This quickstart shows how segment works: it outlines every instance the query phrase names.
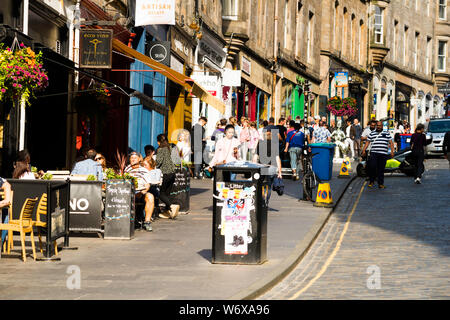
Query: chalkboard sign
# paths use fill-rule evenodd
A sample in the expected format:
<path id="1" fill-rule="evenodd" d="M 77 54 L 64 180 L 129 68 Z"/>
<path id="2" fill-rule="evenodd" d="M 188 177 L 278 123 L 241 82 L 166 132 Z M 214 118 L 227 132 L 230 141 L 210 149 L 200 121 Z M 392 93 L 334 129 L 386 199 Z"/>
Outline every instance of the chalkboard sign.
<path id="1" fill-rule="evenodd" d="M 71 181 L 70 188 L 70 223 L 69 227 L 71 231 L 101 232 L 102 195 L 102 182 L 98 181 Z"/>
<path id="2" fill-rule="evenodd" d="M 135 205 L 134 201 L 135 197 L 134 186 L 130 180 L 106 180 L 106 193 L 105 216 L 104 239 L 130 239 L 134 237 Z"/>
<path id="3" fill-rule="evenodd" d="M 175 180 L 173 184 L 169 190 L 169 198 L 173 204 L 180 204 L 180 212 L 188 212 L 190 208 L 190 178 L 189 171 L 185 168 L 177 168 L 175 174 Z"/>

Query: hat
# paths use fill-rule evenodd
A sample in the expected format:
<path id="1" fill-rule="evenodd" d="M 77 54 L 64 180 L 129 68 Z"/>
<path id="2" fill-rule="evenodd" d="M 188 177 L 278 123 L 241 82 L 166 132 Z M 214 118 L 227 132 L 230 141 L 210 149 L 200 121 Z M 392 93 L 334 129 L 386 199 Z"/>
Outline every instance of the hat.
<path id="1" fill-rule="evenodd" d="M 318 115 L 317 114 L 314 118 L 314 119 L 319 120 L 320 120 L 320 116 Z"/>

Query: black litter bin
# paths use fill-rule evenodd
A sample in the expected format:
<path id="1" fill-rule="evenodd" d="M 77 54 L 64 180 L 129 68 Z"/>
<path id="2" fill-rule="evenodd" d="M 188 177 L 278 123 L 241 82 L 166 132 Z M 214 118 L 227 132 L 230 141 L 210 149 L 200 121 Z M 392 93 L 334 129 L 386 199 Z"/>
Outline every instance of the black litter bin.
<path id="1" fill-rule="evenodd" d="M 212 263 L 245 264 L 263 264 L 267 259 L 267 204 L 266 199 L 268 192 L 269 184 L 267 175 L 269 166 L 246 162 L 234 162 L 228 164 L 217 166 L 214 172 L 213 201 L 213 223 L 212 246 Z"/>

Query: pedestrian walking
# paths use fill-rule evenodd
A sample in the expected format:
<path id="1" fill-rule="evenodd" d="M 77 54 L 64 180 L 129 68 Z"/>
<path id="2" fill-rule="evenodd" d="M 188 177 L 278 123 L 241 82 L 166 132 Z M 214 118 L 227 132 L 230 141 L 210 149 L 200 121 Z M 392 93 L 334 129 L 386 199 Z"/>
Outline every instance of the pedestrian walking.
<path id="1" fill-rule="evenodd" d="M 300 129 L 300 123 L 294 123 L 294 130 L 289 132 L 287 136 L 285 149 L 284 152 L 289 152 L 290 157 L 290 161 L 292 172 L 292 178 L 294 181 L 299 179 L 298 175 L 300 171 L 300 162 L 303 148 L 304 148 L 305 135 Z"/>
<path id="2" fill-rule="evenodd" d="M 234 138 L 235 130 L 233 125 L 230 124 L 225 127 L 225 137 L 218 141 L 214 155 L 209 165 L 209 168 L 219 165 L 239 160 L 240 158 L 239 150 L 240 142 L 237 138 Z"/>
<path id="3" fill-rule="evenodd" d="M 325 128 L 325 123 L 321 121 L 319 121 L 319 127 L 313 131 L 313 139 L 314 143 L 330 143 L 331 141 L 331 134 L 328 129 Z"/>
<path id="4" fill-rule="evenodd" d="M 415 130 L 415 132 L 411 137 L 411 148 L 413 157 L 415 161 L 416 168 L 416 172 L 414 178 L 414 182 L 417 184 L 421 184 L 421 178 L 424 171 L 424 165 L 425 151 L 424 149 L 426 145 L 426 137 L 424 133 L 424 124 L 418 124 Z"/>
<path id="5" fill-rule="evenodd" d="M 345 140 L 349 147 L 351 153 L 351 157 L 355 160 L 354 142 L 355 133 L 354 128 L 352 125 L 351 120 L 347 119 L 346 122 L 347 125 L 345 130 L 346 134 L 346 140 Z"/>
<path id="6" fill-rule="evenodd" d="M 175 165 L 172 159 L 172 156 L 176 157 L 178 156 L 177 152 L 172 153 L 172 149 L 169 144 L 165 135 L 161 134 L 157 136 L 157 142 L 159 146 L 156 152 L 156 158 L 157 168 L 160 169 L 163 175 L 163 181 L 160 190 L 160 199 L 166 206 L 164 211 L 160 214 L 160 217 L 165 218 L 175 218 L 178 214 L 180 205 L 176 204 L 173 204 L 169 198 L 169 191 L 170 187 L 174 184 L 175 180 Z"/>
<path id="7" fill-rule="evenodd" d="M 381 121 L 376 122 L 376 129 L 370 133 L 363 148 L 362 153 L 363 158 L 370 144 L 370 153 L 368 158 L 369 184 L 370 189 L 374 186 L 375 179 L 377 178 L 378 185 L 380 189 L 385 189 L 384 180 L 384 171 L 389 154 L 389 146 L 391 150 L 391 157 L 395 156 L 394 155 L 394 147 L 391 134 L 387 131 L 383 131 L 383 125 Z"/>
<path id="8" fill-rule="evenodd" d="M 361 140 L 362 128 L 357 118 L 355 118 L 353 122 L 354 132 L 354 144 L 355 156 L 355 160 L 359 160 L 361 151 Z"/>
<path id="9" fill-rule="evenodd" d="M 251 162 L 253 158 L 257 151 L 257 146 L 261 138 L 260 134 L 257 129 L 257 125 L 256 121 L 254 121 L 250 123 L 250 127 L 249 131 L 250 135 L 250 141 L 248 142 L 248 146 L 250 153 L 250 160 Z"/>
<path id="10" fill-rule="evenodd" d="M 201 179 L 200 175 L 203 162 L 203 153 L 206 146 L 206 131 L 204 127 L 207 122 L 207 117 L 200 117 L 197 123 L 193 127 L 190 135 L 191 139 L 192 161 L 194 164 L 194 179 Z"/>
<path id="11" fill-rule="evenodd" d="M 239 138 L 241 147 L 241 157 L 244 161 L 248 161 L 248 157 L 249 143 L 251 138 L 250 135 L 250 128 L 248 119 L 244 118 L 241 124 L 242 124 L 242 130 L 241 130 Z"/>

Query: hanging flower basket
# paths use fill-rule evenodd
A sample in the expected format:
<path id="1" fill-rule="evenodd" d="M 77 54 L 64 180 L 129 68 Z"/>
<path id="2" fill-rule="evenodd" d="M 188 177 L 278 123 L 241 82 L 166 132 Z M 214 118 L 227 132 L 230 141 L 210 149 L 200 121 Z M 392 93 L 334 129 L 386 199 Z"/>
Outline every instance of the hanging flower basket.
<path id="1" fill-rule="evenodd" d="M 48 85 L 48 76 L 42 64 L 42 52 L 36 53 L 28 47 L 21 43 L 16 50 L 9 48 L 4 48 L 0 43 L 0 101 L 5 101 L 10 100 L 14 104 L 19 100 L 23 100 L 29 105 L 29 99 L 33 96 L 35 91 L 45 89 Z"/>
<path id="2" fill-rule="evenodd" d="M 327 108 L 329 112 L 336 116 L 352 116 L 356 115 L 358 110 L 356 106 L 356 100 L 353 98 L 349 97 L 342 99 L 340 97 L 336 96 L 331 98 L 328 101 Z"/>

